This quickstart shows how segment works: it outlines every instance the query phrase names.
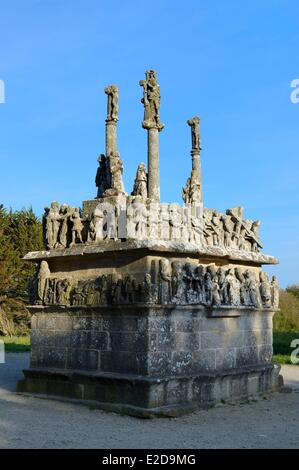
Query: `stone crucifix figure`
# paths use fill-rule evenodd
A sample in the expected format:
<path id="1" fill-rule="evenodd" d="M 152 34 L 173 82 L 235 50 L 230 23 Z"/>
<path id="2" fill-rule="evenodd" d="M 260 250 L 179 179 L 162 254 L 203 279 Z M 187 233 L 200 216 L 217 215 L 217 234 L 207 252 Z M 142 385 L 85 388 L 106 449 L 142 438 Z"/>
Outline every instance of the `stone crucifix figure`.
<path id="1" fill-rule="evenodd" d="M 116 122 L 118 119 L 118 87 L 115 85 L 111 85 L 106 87 L 104 91 L 108 95 L 107 110 L 107 115 L 106 122 L 111 120 Z"/>
<path id="2" fill-rule="evenodd" d="M 148 70 L 146 73 L 146 79 L 139 82 L 139 83 L 143 88 L 143 97 L 141 100 L 144 106 L 144 119 L 142 123 L 142 127 L 148 130 L 148 198 L 155 202 L 160 202 L 160 184 L 159 161 L 159 148 L 158 133 L 165 127 L 160 121 L 159 109 L 160 107 L 160 88 L 157 81 L 157 76 L 156 72 L 152 70 Z"/>
<path id="3" fill-rule="evenodd" d="M 110 154 L 117 152 L 117 133 L 116 135 L 118 116 L 118 89 L 117 85 L 109 85 L 104 90 L 107 95 L 107 106 L 106 129 L 106 158 L 109 158 Z"/>
<path id="4" fill-rule="evenodd" d="M 192 163 L 192 170 L 191 175 L 188 179 L 185 188 L 183 188 L 183 199 L 186 204 L 202 204 L 202 180 L 201 175 L 200 152 L 201 149 L 200 144 L 200 130 L 199 128 L 200 120 L 199 116 L 195 116 L 187 121 L 187 123 L 191 128 L 191 133 L 192 147 L 191 151 Z"/>

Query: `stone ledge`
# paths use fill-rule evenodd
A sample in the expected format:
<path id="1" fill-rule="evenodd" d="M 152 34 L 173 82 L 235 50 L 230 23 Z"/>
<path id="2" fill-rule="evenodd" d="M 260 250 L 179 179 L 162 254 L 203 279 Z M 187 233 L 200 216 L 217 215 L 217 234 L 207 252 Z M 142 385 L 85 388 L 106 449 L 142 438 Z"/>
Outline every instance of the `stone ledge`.
<path id="1" fill-rule="evenodd" d="M 89 244 L 77 245 L 70 248 L 62 249 L 55 249 L 47 251 L 43 251 L 31 252 L 25 255 L 24 260 L 35 262 L 48 259 L 100 255 L 106 253 L 116 252 L 133 252 L 137 250 L 142 250 L 144 255 L 155 254 L 162 256 L 163 253 L 171 254 L 187 255 L 193 255 L 197 257 L 211 259 L 218 258 L 222 258 L 233 261 L 244 261 L 258 265 L 265 264 L 278 264 L 278 259 L 272 256 L 254 252 L 237 250 L 232 248 L 228 248 L 213 246 L 198 247 L 197 245 L 190 243 L 184 243 L 150 240 L 129 240 L 124 242 L 118 241 L 104 241 L 99 244 Z"/>
<path id="2" fill-rule="evenodd" d="M 239 317 L 246 313 L 252 314 L 256 312 L 265 313 L 274 313 L 278 310 L 271 308 L 257 308 L 249 306 L 243 306 L 235 307 L 229 306 L 209 307 L 199 304 L 182 305 L 168 304 L 154 304 L 134 303 L 136 304 L 106 305 L 93 307 L 84 305 L 80 306 L 46 305 L 32 305 L 26 306 L 31 313 L 57 313 L 57 315 L 64 314 L 74 314 L 79 313 L 90 314 L 94 313 L 103 314 L 101 313 L 113 314 L 114 310 L 118 314 L 137 314 L 141 316 L 148 315 L 149 313 L 158 315 L 163 311 L 167 310 L 169 315 L 172 311 L 189 311 L 205 313 L 207 318 L 214 318 Z"/>
<path id="3" fill-rule="evenodd" d="M 279 374 L 280 366 L 276 364 L 269 364 L 235 369 L 216 374 L 212 373 L 193 376 L 184 376 L 160 378 L 156 377 L 143 377 L 134 375 L 76 371 L 65 371 L 54 369 L 31 368 L 24 371 L 25 379 L 18 382 L 17 392 L 42 397 L 75 401 L 80 403 L 91 404 L 100 409 L 145 418 L 178 416 L 221 403 L 229 403 L 252 398 L 267 393 L 277 391 L 283 384 L 282 378 Z"/>

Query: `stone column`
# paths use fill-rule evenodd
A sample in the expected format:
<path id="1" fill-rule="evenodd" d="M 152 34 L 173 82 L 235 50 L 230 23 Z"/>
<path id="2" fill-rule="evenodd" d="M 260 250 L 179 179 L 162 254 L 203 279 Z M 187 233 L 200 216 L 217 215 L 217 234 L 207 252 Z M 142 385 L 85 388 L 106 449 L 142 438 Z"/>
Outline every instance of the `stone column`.
<path id="1" fill-rule="evenodd" d="M 160 182 L 159 159 L 159 143 L 158 128 L 149 128 L 148 131 L 148 197 L 154 202 L 160 202 Z"/>
<path id="2" fill-rule="evenodd" d="M 146 73 L 146 80 L 142 80 L 138 83 L 143 87 L 143 97 L 141 101 L 144 105 L 144 119 L 141 126 L 148 131 L 148 198 L 153 202 L 160 202 L 160 185 L 159 162 L 159 143 L 158 132 L 162 130 L 165 126 L 160 121 L 159 111 L 160 103 L 160 88 L 157 82 L 156 72 L 152 70 L 148 70 Z"/>
<path id="3" fill-rule="evenodd" d="M 118 117 L 118 87 L 115 85 L 110 85 L 104 90 L 108 97 L 107 102 L 107 107 L 106 130 L 106 157 L 108 158 L 116 153 L 117 153 L 117 136 L 116 132 Z"/>
<path id="4" fill-rule="evenodd" d="M 117 151 L 117 121 L 113 120 L 110 120 L 106 119 L 106 157 L 108 157 L 112 154 L 116 153 Z"/>
<path id="5" fill-rule="evenodd" d="M 198 202 L 202 202 L 202 176 L 201 172 L 200 149 L 201 151 L 200 142 L 200 130 L 199 126 L 200 122 L 200 117 L 196 116 L 187 121 L 187 123 L 191 128 L 192 147 L 191 151 L 192 163 L 192 167 L 191 180 L 192 184 L 197 186 L 200 196 Z"/>

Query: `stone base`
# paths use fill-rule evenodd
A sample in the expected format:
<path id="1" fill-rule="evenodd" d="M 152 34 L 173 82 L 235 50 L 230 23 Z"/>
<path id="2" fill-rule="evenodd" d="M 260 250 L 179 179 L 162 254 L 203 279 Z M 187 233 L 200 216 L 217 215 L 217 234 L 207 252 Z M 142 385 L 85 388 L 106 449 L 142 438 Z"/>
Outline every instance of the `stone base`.
<path id="1" fill-rule="evenodd" d="M 25 379 L 18 382 L 17 392 L 27 393 L 81 401 L 87 404 L 91 404 L 101 409 L 143 418 L 162 417 L 174 417 L 189 413 L 198 409 L 210 407 L 220 403 L 229 403 L 253 398 L 266 393 L 277 391 L 283 384 L 283 378 L 279 375 L 280 367 L 276 363 L 250 366 L 214 373 L 205 373 L 192 376 L 162 377 L 143 377 L 136 375 L 96 372 L 88 371 L 37 368 L 33 367 L 24 371 Z"/>

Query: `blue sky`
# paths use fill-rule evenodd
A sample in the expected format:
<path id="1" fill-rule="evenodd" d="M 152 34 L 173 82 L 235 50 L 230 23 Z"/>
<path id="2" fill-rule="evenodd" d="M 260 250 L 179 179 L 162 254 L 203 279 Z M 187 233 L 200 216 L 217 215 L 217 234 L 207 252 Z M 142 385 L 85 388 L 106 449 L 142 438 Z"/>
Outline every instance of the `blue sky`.
<path id="1" fill-rule="evenodd" d="M 39 215 L 52 199 L 78 206 L 82 200 L 95 197 L 96 189 L 94 183 L 98 154 L 104 151 L 104 124 L 106 109 L 106 96 L 102 90 L 108 84 L 117 83 L 120 89 L 119 106 L 118 145 L 125 167 L 125 184 L 127 191 L 131 191 L 137 164 L 146 160 L 146 132 L 141 127 L 143 111 L 140 101 L 143 92 L 138 83 L 147 68 L 157 69 L 162 94 L 161 119 L 166 125 L 160 135 L 161 193 L 163 201 L 180 201 L 182 188 L 190 171 L 190 130 L 185 121 L 196 114 L 201 115 L 203 191 L 205 206 L 222 210 L 237 205 L 243 205 L 248 219 L 262 219 L 261 234 L 265 252 L 279 257 L 281 264 L 268 270 L 278 275 L 282 285 L 299 282 L 299 252 L 298 248 L 299 214 L 299 104 L 290 102 L 291 81 L 299 77 L 298 49 L 299 43 L 299 5 L 297 0 L 225 0 L 161 1 L 43 0 L 0 0 L 0 79 L 5 82 L 6 104 L 0 104 L 0 202 L 15 209 L 31 205 Z"/>

